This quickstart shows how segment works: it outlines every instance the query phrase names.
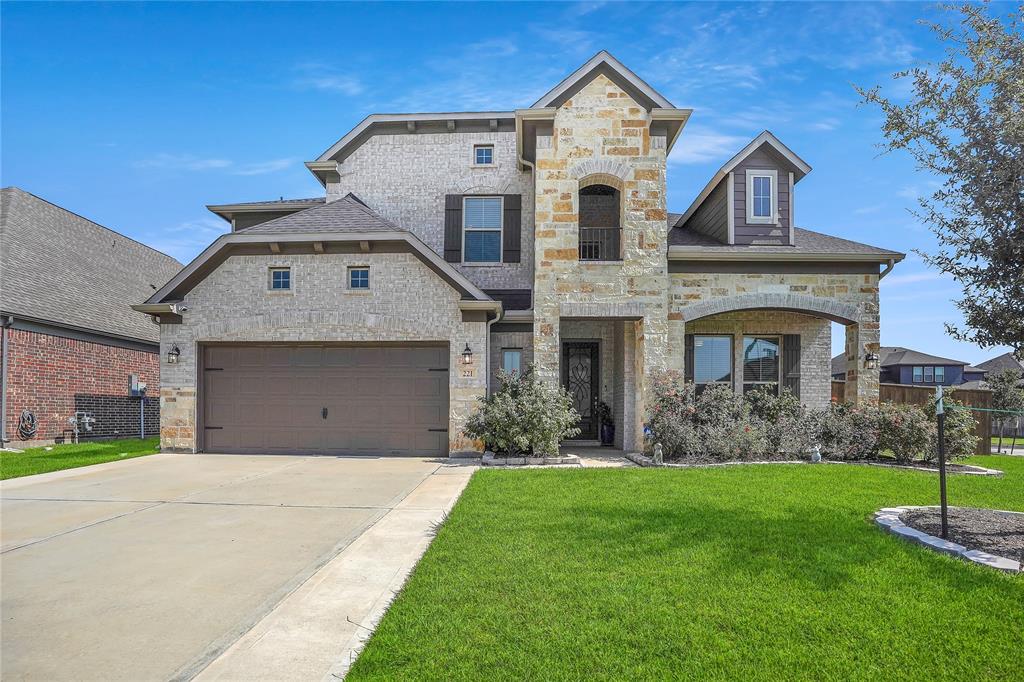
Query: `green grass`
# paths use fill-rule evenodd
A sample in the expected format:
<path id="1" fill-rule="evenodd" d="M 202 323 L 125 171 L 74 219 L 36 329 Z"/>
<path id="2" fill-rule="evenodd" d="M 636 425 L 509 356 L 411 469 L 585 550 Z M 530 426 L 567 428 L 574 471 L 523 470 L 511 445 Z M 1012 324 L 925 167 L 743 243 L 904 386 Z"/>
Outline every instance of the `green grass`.
<path id="1" fill-rule="evenodd" d="M 21 452 L 0 452 L 0 479 L 7 479 L 54 471 L 153 454 L 159 451 L 159 438 L 153 437 L 145 439 L 135 439 L 92 441 L 75 444 L 65 444 L 27 449 Z"/>
<path id="2" fill-rule="evenodd" d="M 883 506 L 938 503 L 937 475 L 865 466 L 794 466 L 780 465 L 687 470 L 662 469 L 478 471 L 351 671 L 350 680 L 465 679 L 556 680 L 567 679 L 852 679 L 875 680 L 1020 679 L 1024 644 L 1024 579 L 934 553 L 877 530 L 871 522 L 872 513 Z M 950 504 L 1024 510 L 1024 459 L 989 455 L 971 460 L 1006 471 L 1005 478 L 949 476 Z"/>
<path id="3" fill-rule="evenodd" d="M 1002 440 L 1002 444 L 1004 448 L 1008 448 L 1012 442 L 1016 447 L 1024 447 L 1024 438 L 1016 438 L 1004 437 Z M 997 437 L 991 437 L 991 446 L 998 446 L 1000 439 Z"/>

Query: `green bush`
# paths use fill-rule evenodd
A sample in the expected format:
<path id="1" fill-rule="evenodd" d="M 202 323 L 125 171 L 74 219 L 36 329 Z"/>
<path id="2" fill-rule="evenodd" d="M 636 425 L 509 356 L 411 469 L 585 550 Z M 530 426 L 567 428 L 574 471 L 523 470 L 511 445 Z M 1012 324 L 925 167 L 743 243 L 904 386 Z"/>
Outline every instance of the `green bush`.
<path id="1" fill-rule="evenodd" d="M 480 405 L 467 421 L 464 432 L 469 437 L 481 440 L 491 449 L 508 456 L 524 453 L 539 455 L 557 455 L 560 441 L 579 434 L 579 429 L 575 426 L 580 417 L 572 406 L 571 396 L 561 386 L 541 381 L 530 371 L 519 373 L 508 373 L 501 371 L 499 375 L 500 388 L 489 396 L 479 399 Z"/>
<path id="2" fill-rule="evenodd" d="M 909 404 L 882 403 L 877 410 L 879 440 L 878 445 L 879 451 L 890 451 L 898 462 L 905 463 L 918 459 L 926 459 L 928 450 L 934 440 L 935 426 L 921 406 Z"/>
<path id="3" fill-rule="evenodd" d="M 956 460 L 968 457 L 975 453 L 979 438 L 976 431 L 976 422 L 971 410 L 961 402 L 951 397 L 944 397 L 945 415 L 945 440 L 947 460 Z M 932 429 L 930 441 L 923 458 L 930 461 L 937 461 L 937 420 L 933 400 L 925 408 L 928 419 L 932 422 Z"/>
<path id="4" fill-rule="evenodd" d="M 878 408 L 873 406 L 856 407 L 850 403 L 832 402 L 822 414 L 818 429 L 818 437 L 824 455 L 833 460 L 857 460 L 877 458 L 879 449 Z"/>

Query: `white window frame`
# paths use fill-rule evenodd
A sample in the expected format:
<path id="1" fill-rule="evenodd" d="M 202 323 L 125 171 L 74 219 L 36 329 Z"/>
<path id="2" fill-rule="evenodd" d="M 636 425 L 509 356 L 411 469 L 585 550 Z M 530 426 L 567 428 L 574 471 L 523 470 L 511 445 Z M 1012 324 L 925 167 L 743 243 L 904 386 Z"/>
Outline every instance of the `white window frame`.
<path id="1" fill-rule="evenodd" d="M 472 162 L 474 166 L 480 166 L 489 167 L 495 165 L 495 145 L 491 143 L 481 143 L 473 146 L 472 157 Z M 477 160 L 477 150 L 482 148 L 490 148 L 491 152 L 491 161 L 488 163 L 479 163 Z"/>
<path id="2" fill-rule="evenodd" d="M 463 265 L 472 266 L 489 265 L 499 265 L 503 263 L 503 254 L 504 210 L 504 197 L 501 195 L 468 195 L 463 197 L 462 212 L 462 246 L 461 261 Z M 468 199 L 498 199 L 500 207 L 501 225 L 497 228 L 467 228 L 466 223 L 466 208 L 465 204 Z M 468 231 L 481 232 L 488 232 L 497 231 L 499 235 L 499 246 L 498 257 L 496 261 L 474 261 L 470 262 L 465 260 L 466 246 L 466 236 Z"/>
<path id="3" fill-rule="evenodd" d="M 779 224 L 778 189 L 778 170 L 746 169 L 746 224 L 770 224 L 775 225 Z M 758 177 L 768 177 L 771 183 L 771 215 L 766 217 L 760 216 L 754 216 L 754 179 Z"/>
<path id="4" fill-rule="evenodd" d="M 940 384 L 945 384 L 945 366 L 935 366 L 933 372 L 935 383 Z M 940 379 L 940 374 L 942 375 Z"/>
<path id="5" fill-rule="evenodd" d="M 745 334 L 742 335 L 740 343 L 740 357 L 743 358 L 745 342 L 746 338 L 773 340 L 775 341 L 778 349 L 777 362 L 777 375 L 775 381 L 747 381 L 743 375 L 743 364 L 740 365 L 740 387 L 741 393 L 745 394 L 747 385 L 758 386 L 770 385 L 774 384 L 777 388 L 776 395 L 780 395 L 783 387 L 783 361 L 784 353 L 782 336 L 773 334 Z"/>
<path id="6" fill-rule="evenodd" d="M 506 347 L 501 349 L 501 359 L 500 361 L 501 369 L 507 372 L 510 370 L 505 364 L 505 357 L 506 353 L 517 353 L 519 357 L 519 363 L 518 373 L 522 374 L 523 356 L 523 349 L 520 347 Z"/>
<path id="7" fill-rule="evenodd" d="M 912 383 L 923 383 L 924 375 L 924 370 L 923 366 L 912 366 Z M 921 370 L 920 374 L 916 373 L 919 368 Z"/>
<path id="8" fill-rule="evenodd" d="M 924 383 L 934 383 L 934 366 L 924 366 Z"/>

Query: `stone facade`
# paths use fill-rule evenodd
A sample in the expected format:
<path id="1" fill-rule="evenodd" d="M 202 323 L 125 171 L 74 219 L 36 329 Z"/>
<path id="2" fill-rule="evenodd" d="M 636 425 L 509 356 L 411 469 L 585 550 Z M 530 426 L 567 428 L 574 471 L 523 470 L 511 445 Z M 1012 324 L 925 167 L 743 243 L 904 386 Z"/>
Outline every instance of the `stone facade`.
<path id="1" fill-rule="evenodd" d="M 160 332 L 163 356 L 176 344 L 182 353 L 177 364 L 164 364 L 161 393 L 162 448 L 189 451 L 196 450 L 196 396 L 199 344 L 206 342 L 360 342 L 423 341 L 448 342 L 450 355 L 449 394 L 449 449 L 451 453 L 479 447 L 462 436 L 462 426 L 486 388 L 486 368 L 473 368 L 472 376 L 465 377 L 460 355 L 465 343 L 480 350 L 486 347 L 486 322 L 463 322 L 459 306 L 460 294 L 409 253 L 349 254 L 339 253 L 285 255 L 233 255 L 188 293 L 183 302 L 189 308 L 180 324 L 163 324 Z M 292 289 L 287 293 L 268 291 L 268 268 L 284 266 L 292 267 Z M 370 291 L 349 291 L 344 278 L 348 266 L 370 266 Z"/>
<path id="2" fill-rule="evenodd" d="M 439 254 L 444 254 L 444 214 L 445 196 L 449 194 L 468 194 L 487 195 L 522 194 L 521 262 L 496 265 L 453 264 L 469 279 L 482 288 L 531 288 L 533 283 L 533 213 L 529 209 L 533 204 L 533 186 L 530 174 L 518 170 L 515 133 L 495 131 L 474 133 L 429 133 L 405 135 L 377 135 L 368 140 L 339 165 L 340 182 L 327 184 L 327 200 L 339 199 L 351 191 L 384 218 L 413 233 Z M 494 145 L 494 164 L 485 166 L 473 165 L 473 147 L 481 144 Z"/>
<path id="3" fill-rule="evenodd" d="M 638 442 L 642 428 L 643 390 L 655 370 L 669 367 L 668 338 L 665 182 L 666 139 L 650 135 L 650 114 L 609 79 L 600 74 L 555 110 L 552 137 L 538 137 L 536 155 L 535 206 L 534 351 L 539 376 L 557 382 L 561 351 L 561 320 L 576 317 L 629 318 L 625 328 L 634 335 L 634 374 L 642 378 L 632 398 L 637 410 L 618 428 L 632 435 L 627 442 Z M 589 262 L 579 260 L 579 188 L 595 182 L 609 185 L 621 191 L 621 261 Z"/>

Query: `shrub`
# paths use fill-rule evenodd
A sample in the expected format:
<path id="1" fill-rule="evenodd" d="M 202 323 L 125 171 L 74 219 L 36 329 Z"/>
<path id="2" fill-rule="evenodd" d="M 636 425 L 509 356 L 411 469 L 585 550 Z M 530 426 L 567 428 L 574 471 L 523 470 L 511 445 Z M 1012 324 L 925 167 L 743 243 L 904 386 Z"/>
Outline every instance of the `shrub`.
<path id="1" fill-rule="evenodd" d="M 961 402 L 951 397 L 944 397 L 945 415 L 945 439 L 947 460 L 956 460 L 965 458 L 974 454 L 977 447 L 979 438 L 976 431 L 975 419 L 969 408 Z M 931 461 L 937 461 L 938 454 L 937 449 L 937 420 L 934 402 L 930 401 L 924 409 L 932 425 L 929 443 L 924 454 L 924 459 Z"/>
<path id="2" fill-rule="evenodd" d="M 777 452 L 780 456 L 797 457 L 805 455 L 818 443 L 822 417 L 820 411 L 811 410 L 801 405 L 799 399 L 787 388 L 783 388 L 779 396 L 765 387 L 746 393 L 744 397 L 750 406 L 752 418 L 759 423 L 765 439 L 765 451 L 770 455 Z"/>
<path id="3" fill-rule="evenodd" d="M 849 403 L 834 403 L 820 414 L 820 421 L 818 429 L 818 436 L 824 454 L 831 459 L 846 460 L 872 459 L 877 457 L 879 450 L 878 407 L 864 406 L 856 407 Z"/>
<path id="4" fill-rule="evenodd" d="M 925 458 L 930 445 L 934 439 L 934 426 L 921 406 L 909 404 L 883 403 L 878 408 L 878 446 L 880 451 L 891 451 L 897 461 L 903 463 Z"/>
<path id="5" fill-rule="evenodd" d="M 571 396 L 560 386 L 541 381 L 530 371 L 519 373 L 508 373 L 501 371 L 499 375 L 500 388 L 489 396 L 479 399 L 480 406 L 468 419 L 464 431 L 467 436 L 484 441 L 488 447 L 507 456 L 523 453 L 542 455 L 556 455 L 560 441 L 578 434 L 580 430 L 575 426 L 581 416 L 573 409 Z"/>

